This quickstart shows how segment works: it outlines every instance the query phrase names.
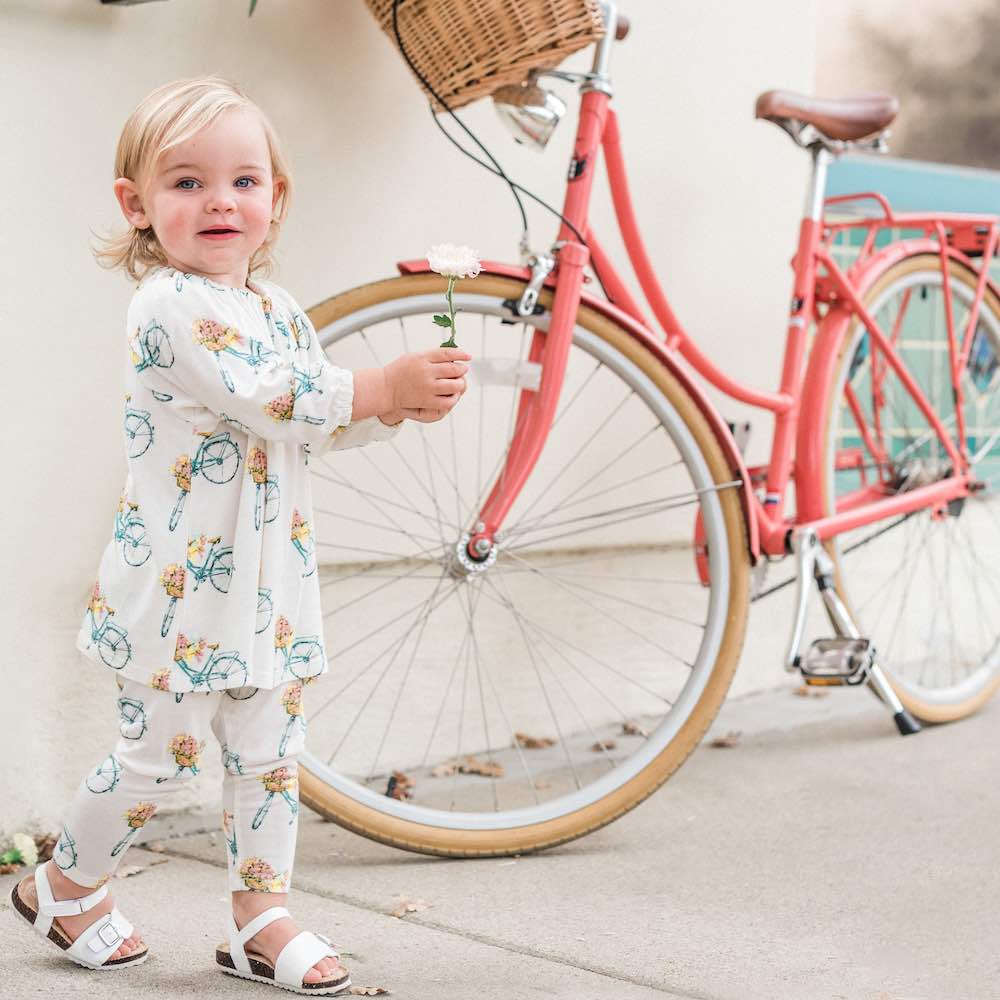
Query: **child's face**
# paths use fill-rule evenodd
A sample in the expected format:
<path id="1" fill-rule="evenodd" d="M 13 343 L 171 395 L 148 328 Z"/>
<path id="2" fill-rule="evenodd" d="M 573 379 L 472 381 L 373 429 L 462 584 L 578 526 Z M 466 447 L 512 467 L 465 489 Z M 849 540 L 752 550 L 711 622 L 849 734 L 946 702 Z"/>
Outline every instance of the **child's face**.
<path id="1" fill-rule="evenodd" d="M 197 273 L 234 287 L 245 287 L 250 259 L 266 238 L 275 205 L 282 191 L 281 179 L 272 177 L 270 156 L 263 126 L 251 110 L 229 109 L 188 140 L 168 150 L 155 165 L 143 188 L 126 178 L 115 180 L 115 192 L 127 220 L 139 229 L 152 226 L 171 266 L 183 271 Z"/>

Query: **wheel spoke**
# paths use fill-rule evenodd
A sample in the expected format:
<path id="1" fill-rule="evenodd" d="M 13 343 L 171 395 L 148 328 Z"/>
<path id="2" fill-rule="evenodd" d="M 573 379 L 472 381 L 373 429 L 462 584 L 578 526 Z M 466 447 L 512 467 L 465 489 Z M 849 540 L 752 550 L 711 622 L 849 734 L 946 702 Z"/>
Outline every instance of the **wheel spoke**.
<path id="1" fill-rule="evenodd" d="M 502 550 L 509 554 L 517 550 L 562 538 L 575 536 L 588 531 L 603 529 L 611 525 L 633 520 L 659 513 L 665 510 L 688 506 L 698 502 L 704 494 L 730 488 L 743 486 L 739 479 L 730 482 L 694 491 L 687 495 L 688 499 L 676 498 L 669 498 L 665 501 L 656 501 L 656 506 L 648 507 L 638 512 L 572 531 L 551 535 L 514 545 L 506 545 Z M 581 518 L 587 521 L 593 517 Z M 610 510 L 607 514 L 616 513 Z"/>
<path id="2" fill-rule="evenodd" d="M 577 788 L 581 787 L 580 778 L 570 752 L 568 742 L 555 713 L 548 690 L 543 680 L 530 642 L 529 642 L 522 617 L 508 596 L 500 592 L 498 587 L 487 577 L 486 584 L 493 587 L 501 602 L 508 610 L 514 618 L 517 625 L 530 661 L 543 696 L 544 701 L 557 733 L 557 740 L 563 751 Z"/>

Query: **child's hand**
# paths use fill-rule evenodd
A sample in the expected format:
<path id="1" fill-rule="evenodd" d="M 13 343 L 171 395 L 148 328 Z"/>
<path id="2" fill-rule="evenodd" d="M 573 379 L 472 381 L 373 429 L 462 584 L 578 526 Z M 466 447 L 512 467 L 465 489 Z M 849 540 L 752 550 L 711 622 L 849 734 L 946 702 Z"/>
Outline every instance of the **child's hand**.
<path id="1" fill-rule="evenodd" d="M 385 366 L 386 377 L 392 393 L 394 411 L 419 422 L 434 422 L 441 419 L 455 406 L 467 387 L 464 375 L 472 355 L 460 348 L 435 348 L 424 351 L 405 354 Z"/>

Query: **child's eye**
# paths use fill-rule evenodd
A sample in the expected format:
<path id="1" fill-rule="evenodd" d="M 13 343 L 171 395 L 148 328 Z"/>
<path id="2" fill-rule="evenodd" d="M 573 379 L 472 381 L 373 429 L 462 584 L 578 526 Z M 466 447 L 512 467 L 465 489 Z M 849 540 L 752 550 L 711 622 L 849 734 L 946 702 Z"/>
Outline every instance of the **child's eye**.
<path id="1" fill-rule="evenodd" d="M 193 184 L 197 184 L 197 182 L 190 178 L 184 178 L 178 182 L 176 186 L 184 190 L 194 190 L 190 187 L 185 187 L 182 185 Z"/>
<path id="2" fill-rule="evenodd" d="M 248 185 L 244 186 L 245 188 L 257 184 L 256 180 L 251 177 L 240 177 L 235 183 L 241 186 L 240 183 L 242 181 L 246 181 L 250 182 Z"/>

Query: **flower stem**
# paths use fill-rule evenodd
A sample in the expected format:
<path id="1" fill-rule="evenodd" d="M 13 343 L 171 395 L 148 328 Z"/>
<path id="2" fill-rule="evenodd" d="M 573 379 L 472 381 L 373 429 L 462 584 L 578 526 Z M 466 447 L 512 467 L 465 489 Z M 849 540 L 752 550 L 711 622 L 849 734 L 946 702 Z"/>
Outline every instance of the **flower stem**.
<path id="1" fill-rule="evenodd" d="M 452 296 L 454 285 L 457 279 L 453 276 L 449 276 L 446 296 L 447 298 L 451 323 L 450 329 L 451 331 L 449 339 L 438 346 L 445 347 L 458 347 L 455 338 L 455 310 Z"/>

